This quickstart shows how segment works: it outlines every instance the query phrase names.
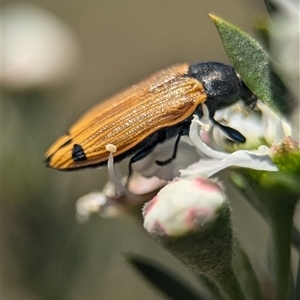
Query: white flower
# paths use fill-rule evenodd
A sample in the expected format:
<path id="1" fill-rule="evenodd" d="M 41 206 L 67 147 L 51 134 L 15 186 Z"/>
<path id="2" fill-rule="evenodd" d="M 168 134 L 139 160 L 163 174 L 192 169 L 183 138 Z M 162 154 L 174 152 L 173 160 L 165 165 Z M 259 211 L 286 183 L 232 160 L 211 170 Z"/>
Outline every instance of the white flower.
<path id="1" fill-rule="evenodd" d="M 118 215 L 118 211 L 116 207 L 109 199 L 104 193 L 98 192 L 94 192 L 85 195 L 79 198 L 76 203 L 76 220 L 80 223 L 86 222 L 90 217 L 92 214 L 97 213 L 101 215 L 102 217 L 106 218 L 110 217 L 114 217 Z"/>
<path id="2" fill-rule="evenodd" d="M 196 115 L 191 123 L 189 136 L 182 139 L 177 158 L 174 162 L 164 167 L 160 167 L 155 164 L 155 160 L 164 159 L 173 151 L 174 140 L 169 140 L 164 144 L 158 145 L 152 153 L 140 162 L 134 165 L 142 175 L 135 172 L 129 181 L 122 176 L 113 159 L 114 145 L 109 145 L 107 149 L 110 153 L 107 165 L 110 182 L 98 195 L 92 194 L 80 200 L 78 214 L 85 218 L 91 213 L 95 213 L 95 206 L 98 207 L 98 212 L 102 216 L 116 216 L 121 213 L 128 212 L 134 207 L 139 206 L 152 198 L 159 189 L 163 188 L 161 192 L 168 188 L 164 179 L 171 179 L 179 175 L 184 179 L 197 177 L 205 180 L 226 168 L 234 166 L 269 171 L 277 171 L 277 167 L 273 163 L 269 155 L 269 146 L 282 140 L 290 133 L 290 127 L 259 101 L 256 111 L 248 111 L 246 116 L 244 110 L 237 104 L 230 109 L 226 109 L 218 113 L 216 119 L 226 126 L 239 129 L 249 141 L 243 146 L 255 150 L 239 150 L 229 153 L 228 138 L 224 133 L 220 133 L 220 129 L 211 122 L 208 116 L 208 110 L 204 103 L 202 108 L 204 115 L 200 121 Z M 262 140 L 268 145 L 260 145 Z M 156 177 L 144 178 L 152 175 Z M 186 189 L 181 189 L 186 193 Z"/>
<path id="3" fill-rule="evenodd" d="M 209 121 L 207 108 L 204 104 L 202 107 L 204 114 L 204 119 L 207 123 L 206 124 L 199 120 L 199 118 L 195 115 L 190 128 L 189 136 L 191 140 L 200 153 L 205 154 L 208 158 L 201 158 L 198 162 L 191 165 L 185 169 L 180 171 L 181 176 L 188 176 L 194 174 L 200 174 L 203 176 L 209 177 L 226 168 L 232 166 L 236 166 L 260 170 L 271 171 L 277 171 L 276 167 L 271 160 L 269 154 L 269 147 L 265 146 L 261 146 L 256 150 L 238 150 L 232 153 L 229 153 L 215 150 L 208 146 L 210 140 L 209 139 L 207 131 Z M 276 122 L 281 125 L 283 121 L 275 119 L 273 123 L 268 119 L 266 121 L 265 132 L 265 136 L 268 132 L 269 124 L 273 124 L 276 129 Z M 273 130 L 273 139 L 280 139 L 284 137 L 283 130 L 277 130 L 279 131 Z M 230 124 L 231 117 L 225 125 L 236 125 L 232 128 L 240 128 L 237 123 Z M 250 138 L 252 133 L 249 129 L 248 132 L 245 131 L 246 138 Z M 203 142 L 203 136 L 206 137 L 206 143 Z M 259 103 L 264 109 L 266 107 Z M 218 128 L 214 129 L 218 131 Z M 223 139 L 225 136 L 223 133 Z M 199 128 L 200 125 L 200 132 Z"/>
<path id="4" fill-rule="evenodd" d="M 168 140 L 163 143 L 157 145 L 151 153 L 141 160 L 137 162 L 132 165 L 133 170 L 138 173 L 145 177 L 151 177 L 155 176 L 162 179 L 167 180 L 172 180 L 174 177 L 179 176 L 179 170 L 185 168 L 189 165 L 199 160 L 199 154 L 191 142 L 189 138 L 184 136 L 180 140 L 176 157 L 172 162 L 164 166 L 158 166 L 155 162 L 156 160 L 163 161 L 169 158 L 172 154 L 173 148 L 175 143 L 176 137 Z"/>
<path id="5" fill-rule="evenodd" d="M 76 203 L 76 218 L 78 222 L 84 222 L 88 220 L 92 214 L 96 213 L 105 218 L 110 218 L 120 216 L 121 214 L 128 213 L 137 206 L 142 206 L 145 202 L 150 200 L 158 190 L 164 186 L 167 182 L 156 177 L 146 178 L 136 173 L 133 174 L 128 183 L 126 177 L 122 177 L 121 172 L 114 163 L 113 156 L 113 148 L 109 146 L 110 153 L 107 165 L 110 181 L 106 184 L 101 192 L 95 192 L 87 194 L 79 198 Z"/>
<path id="6" fill-rule="evenodd" d="M 1 16 L 2 32 L 2 68 L 1 79 L 4 86 L 15 89 L 24 89 L 40 87 L 52 87 L 61 83 L 70 78 L 78 61 L 79 55 L 79 44 L 77 38 L 70 28 L 60 19 L 49 11 L 29 3 L 15 3 L 4 6 Z"/>
<path id="7" fill-rule="evenodd" d="M 300 53 L 299 49 L 300 41 L 300 28 L 299 24 L 300 16 L 299 1 L 295 0 L 271 0 L 276 5 L 277 10 L 270 21 L 270 49 L 274 62 L 274 66 L 277 70 L 282 80 L 292 94 L 297 103 L 294 108 L 292 114 L 289 118 L 293 127 L 293 138 L 299 142 L 300 140 L 299 120 L 300 110 L 300 91 L 299 87 L 300 81 L 300 70 L 299 66 L 300 62 Z"/>
<path id="8" fill-rule="evenodd" d="M 238 129 L 238 131 L 246 137 L 246 144 L 236 144 L 229 142 L 225 134 L 216 127 L 212 128 L 211 139 L 213 142 L 213 146 L 227 151 L 241 149 L 254 149 L 264 144 L 269 147 L 274 143 L 278 143 L 291 134 L 291 128 L 287 122 L 278 116 L 264 104 L 258 99 L 255 109 L 249 110 L 241 100 L 230 107 L 217 111 L 215 115 L 216 120 L 227 126 Z"/>
<path id="9" fill-rule="evenodd" d="M 300 76 L 299 70 L 300 58 L 299 46 L 300 42 L 300 31 L 299 20 L 300 18 L 299 1 L 291 0 L 272 0 L 272 1 L 278 9 L 270 22 L 270 40 L 272 56 L 276 62 L 275 66 L 279 69 L 282 79 L 298 101 L 300 100 L 299 88 Z"/>

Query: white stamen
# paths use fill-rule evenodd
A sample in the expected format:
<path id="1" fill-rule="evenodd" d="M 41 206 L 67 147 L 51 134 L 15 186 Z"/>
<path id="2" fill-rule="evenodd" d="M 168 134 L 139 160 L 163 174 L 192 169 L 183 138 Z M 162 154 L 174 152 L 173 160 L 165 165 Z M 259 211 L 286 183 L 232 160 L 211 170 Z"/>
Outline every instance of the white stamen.
<path id="1" fill-rule="evenodd" d="M 207 105 L 204 103 L 202 103 L 202 109 L 203 115 L 201 119 L 204 123 L 213 124 L 211 121 L 210 117 L 209 116 L 209 111 Z"/>
<path id="2" fill-rule="evenodd" d="M 108 152 L 115 153 L 117 151 L 117 147 L 113 144 L 107 144 L 105 147 L 105 148 Z"/>
<path id="3" fill-rule="evenodd" d="M 116 194 L 118 195 L 122 195 L 126 194 L 127 191 L 125 187 L 123 186 L 122 181 L 122 177 L 121 172 L 119 169 L 115 170 L 113 155 L 111 150 L 110 152 L 107 164 L 108 172 L 109 177 L 112 182 L 114 185 L 116 190 Z M 108 145 L 106 145 L 106 149 Z M 114 146 L 113 144 L 112 146 Z"/>
<path id="4" fill-rule="evenodd" d="M 201 126 L 201 130 L 202 130 L 202 126 L 206 126 L 208 124 L 205 124 L 200 121 L 199 120 L 198 116 L 194 115 L 194 119 L 193 119 L 190 127 L 189 136 L 194 145 L 198 148 L 201 152 L 209 157 L 214 158 L 220 160 L 229 156 L 231 154 L 229 154 L 222 152 L 216 151 L 206 145 L 202 140 L 199 133 L 198 126 L 199 125 Z"/>
<path id="5" fill-rule="evenodd" d="M 114 164 L 113 151 L 117 149 L 116 145 L 111 144 L 107 144 L 109 145 L 106 145 L 106 149 L 114 150 L 110 152 L 107 164 L 109 178 L 114 187 L 114 193 L 110 195 L 111 197 L 116 198 L 120 197 L 121 196 L 125 196 L 129 199 L 133 200 L 133 201 L 137 198 L 135 194 L 131 192 L 127 189 L 126 184 L 127 180 L 126 179 L 124 184 L 124 182 L 122 173 L 120 169 Z"/>

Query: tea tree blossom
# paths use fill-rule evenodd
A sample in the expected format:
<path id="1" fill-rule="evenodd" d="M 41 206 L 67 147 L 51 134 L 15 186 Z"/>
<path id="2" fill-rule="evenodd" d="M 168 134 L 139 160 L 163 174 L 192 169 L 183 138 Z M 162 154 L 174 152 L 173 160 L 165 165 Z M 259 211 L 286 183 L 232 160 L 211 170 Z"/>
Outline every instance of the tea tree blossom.
<path id="1" fill-rule="evenodd" d="M 215 133 L 221 131 L 209 121 L 207 107 L 203 105 L 204 116 L 200 120 L 195 116 L 191 124 L 189 136 L 184 139 L 181 143 L 178 150 L 179 164 L 177 159 L 173 162 L 165 167 L 156 166 L 154 162 L 157 156 L 169 154 L 172 143 L 169 143 L 170 147 L 164 147 L 160 145 L 143 161 L 139 165 L 139 174 L 135 172 L 126 185 L 126 179 L 122 177 L 121 173 L 117 165 L 114 164 L 112 150 L 110 153 L 108 164 L 108 170 L 110 182 L 102 192 L 98 192 L 87 195 L 79 199 L 77 205 L 77 214 L 79 219 L 84 215 L 83 219 L 87 218 L 90 214 L 96 212 L 95 203 L 98 205 L 100 215 L 105 217 L 115 215 L 126 212 L 129 208 L 136 205 L 140 205 L 146 200 L 150 200 L 149 195 L 165 186 L 168 181 L 158 178 L 159 174 L 163 174 L 162 178 L 186 177 L 191 176 L 198 175 L 204 178 L 209 178 L 224 169 L 233 166 L 249 168 L 260 170 L 273 171 L 277 170 L 269 155 L 269 147 L 272 143 L 272 139 L 275 141 L 282 139 L 290 134 L 290 130 L 288 124 L 272 114 L 273 113 L 259 101 L 257 108 L 253 111 L 247 112 L 249 122 L 246 122 L 241 132 L 251 141 L 246 143 L 246 148 L 250 148 L 251 144 L 255 146 L 254 150 L 237 150 L 230 153 L 231 145 L 224 133 Z M 235 105 L 232 109 L 219 112 L 217 116 L 218 120 L 223 118 L 224 124 L 232 126 L 234 128 L 239 128 L 242 126 L 237 121 L 242 121 L 241 114 L 242 109 Z M 151 174 L 157 169 L 161 169 L 156 176 L 148 178 L 144 177 L 150 175 L 147 167 L 152 159 L 152 166 Z M 258 132 L 252 130 L 253 123 L 251 120 L 261 121 L 260 131 Z M 261 140 L 270 142 L 265 145 L 258 145 Z M 214 146 L 219 143 L 218 150 L 213 149 L 210 145 Z M 188 149 L 192 149 L 192 156 L 188 155 Z M 276 127 L 273 131 L 269 130 L 272 125 Z M 259 137 L 255 141 L 256 132 Z M 106 212 L 108 208 L 113 214 Z M 112 211 L 112 207 L 117 208 Z M 182 169 L 178 170 L 179 165 Z M 261 128 L 263 123 L 265 127 Z M 136 190 L 138 185 L 139 191 Z"/>
<path id="2" fill-rule="evenodd" d="M 109 182 L 103 191 L 87 195 L 77 201 L 77 214 L 79 219 L 86 220 L 90 214 L 97 212 L 104 217 L 116 216 L 122 213 L 132 213 L 134 207 L 142 207 L 143 225 L 148 234 L 188 267 L 215 284 L 212 289 L 219 288 L 215 298 L 244 300 L 246 294 L 257 299 L 266 299 L 260 291 L 261 287 L 246 254 L 239 261 L 238 271 L 243 271 L 247 278 L 237 280 L 233 263 L 235 243 L 231 219 L 232 215 L 225 187 L 217 177 L 219 172 L 225 169 L 236 169 L 231 179 L 236 188 L 243 193 L 250 204 L 265 218 L 270 230 L 271 242 L 270 246 L 272 271 L 268 276 L 270 295 L 280 299 L 287 299 L 292 280 L 289 276 L 290 270 L 290 246 L 296 244 L 300 234 L 293 225 L 293 215 L 300 196 L 299 182 L 300 166 L 300 147 L 295 137 L 299 132 L 294 126 L 299 119 L 299 106 L 293 106 L 293 100 L 273 70 L 269 56 L 256 41 L 234 26 L 212 15 L 211 17 L 219 32 L 227 54 L 244 81 L 254 94 L 259 96 L 264 102 L 258 101 L 255 107 L 249 108 L 241 101 L 216 112 L 214 117 L 216 121 L 241 133 L 246 139 L 245 143 L 239 144 L 232 141 L 221 126 L 216 126 L 209 116 L 208 108 L 202 104 L 203 117 L 194 116 L 191 122 L 189 135 L 180 140 L 176 159 L 166 166 L 156 166 L 155 161 L 168 159 L 174 144 L 174 139 L 156 146 L 153 152 L 145 158 L 132 165 L 135 174 L 129 178 L 123 178 L 113 159 L 113 147 L 106 148 L 110 153 L 108 163 Z M 284 80 L 297 100 L 299 95 L 299 12 L 292 1 L 270 0 L 265 2 L 273 15 L 273 5 L 276 5 L 275 22 L 271 26 L 271 33 L 275 39 L 272 43 L 281 51 L 274 56 L 283 67 Z M 300 289 L 300 278 L 298 269 L 295 291 Z M 293 131 L 288 121 L 283 118 L 283 114 L 293 121 Z M 292 227 L 296 240 L 291 236 Z"/>

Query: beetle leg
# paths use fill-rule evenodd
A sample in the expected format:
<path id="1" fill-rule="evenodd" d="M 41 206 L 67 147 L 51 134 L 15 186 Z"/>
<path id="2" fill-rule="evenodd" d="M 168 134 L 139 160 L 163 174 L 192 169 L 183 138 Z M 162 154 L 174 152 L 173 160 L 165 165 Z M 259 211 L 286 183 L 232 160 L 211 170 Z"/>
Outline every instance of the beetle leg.
<path id="1" fill-rule="evenodd" d="M 180 131 L 178 135 L 177 136 L 174 146 L 172 156 L 170 158 L 163 161 L 156 160 L 155 163 L 159 166 L 164 166 L 168 164 L 173 160 L 176 158 L 179 142 L 182 135 L 185 135 L 185 132 L 184 131 Z"/>
<path id="2" fill-rule="evenodd" d="M 132 164 L 142 159 L 148 155 L 152 152 L 156 145 L 156 143 L 154 143 L 154 144 L 147 147 L 143 148 L 134 155 L 130 160 L 129 164 L 129 168 L 128 179 L 131 177 L 132 173 L 133 173 Z M 127 181 L 128 184 L 128 180 Z"/>

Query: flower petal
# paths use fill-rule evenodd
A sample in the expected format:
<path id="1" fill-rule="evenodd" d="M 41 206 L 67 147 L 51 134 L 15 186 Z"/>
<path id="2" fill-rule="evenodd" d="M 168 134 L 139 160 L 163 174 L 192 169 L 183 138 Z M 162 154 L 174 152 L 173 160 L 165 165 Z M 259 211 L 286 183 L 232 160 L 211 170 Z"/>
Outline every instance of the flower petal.
<path id="1" fill-rule="evenodd" d="M 278 171 L 277 167 L 275 166 L 267 152 L 265 152 L 270 150 L 264 146 L 261 154 L 257 151 L 252 151 L 240 150 L 233 153 L 227 157 L 221 160 L 213 159 L 202 159 L 198 162 L 190 166 L 186 170 L 180 170 L 181 176 L 189 176 L 195 174 L 200 174 L 205 175 L 209 177 L 224 169 L 232 166 L 241 167 L 259 170 L 270 171 Z"/>
<path id="2" fill-rule="evenodd" d="M 76 220 L 80 223 L 87 222 L 91 215 L 97 213 L 106 218 L 115 216 L 119 214 L 117 208 L 113 203 L 104 193 L 100 192 L 92 192 L 81 197 L 77 200 L 76 205 Z"/>
<path id="3" fill-rule="evenodd" d="M 190 142 L 189 138 L 184 136 L 180 140 L 176 157 L 173 161 L 168 164 L 164 166 L 159 166 L 154 162 L 157 160 L 162 161 L 166 160 L 170 158 L 172 154 L 176 138 L 169 139 L 163 143 L 157 145 L 151 153 L 141 160 L 133 164 L 132 167 L 134 171 L 139 173 L 145 177 L 151 177 L 155 176 L 161 179 L 166 180 L 170 180 L 179 175 L 179 170 L 186 167 L 191 164 L 199 160 L 199 156 L 200 157 L 192 143 Z"/>

